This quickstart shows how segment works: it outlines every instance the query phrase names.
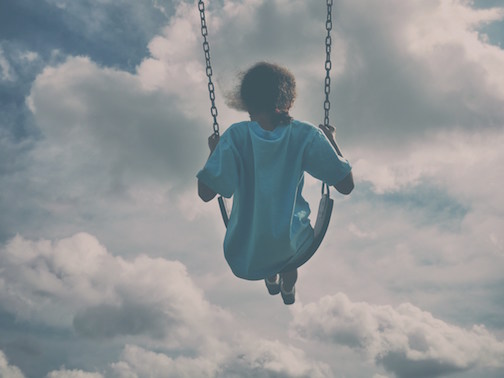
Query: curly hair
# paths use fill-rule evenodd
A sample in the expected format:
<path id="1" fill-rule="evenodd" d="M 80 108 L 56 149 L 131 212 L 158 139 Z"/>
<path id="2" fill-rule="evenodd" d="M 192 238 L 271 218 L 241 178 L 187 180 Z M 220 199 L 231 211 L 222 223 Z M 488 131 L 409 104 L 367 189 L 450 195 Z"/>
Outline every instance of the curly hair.
<path id="1" fill-rule="evenodd" d="M 231 96 L 228 96 L 228 105 L 236 109 L 256 113 L 263 112 L 270 113 L 276 123 L 281 124 L 289 123 L 292 119 L 289 114 L 289 110 L 292 106 L 296 96 L 296 85 L 294 76 L 285 68 L 278 65 L 264 62 L 259 62 L 240 75 L 241 81 L 239 85 Z"/>

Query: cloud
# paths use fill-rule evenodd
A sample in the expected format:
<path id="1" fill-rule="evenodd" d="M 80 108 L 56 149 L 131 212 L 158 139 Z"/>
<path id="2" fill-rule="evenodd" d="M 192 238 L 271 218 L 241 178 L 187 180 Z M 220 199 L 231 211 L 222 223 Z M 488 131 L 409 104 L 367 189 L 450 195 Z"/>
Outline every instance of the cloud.
<path id="1" fill-rule="evenodd" d="M 9 62 L 6 58 L 4 54 L 3 48 L 0 45 L 0 79 L 3 81 L 13 81 L 14 79 L 14 75 L 13 73 Z"/>
<path id="2" fill-rule="evenodd" d="M 133 377 L 164 377 L 168 376 L 189 377 L 194 377 L 198 376 L 205 377 L 214 377 L 218 367 L 216 363 L 210 360 L 203 358 L 193 358 L 179 357 L 174 359 L 162 353 L 158 353 L 151 351 L 132 345 L 127 345 L 122 354 L 122 361 L 110 365 L 114 376 L 120 378 Z"/>
<path id="3" fill-rule="evenodd" d="M 489 190 L 478 184 L 479 178 L 493 186 L 495 174 L 494 168 L 500 165 L 496 162 L 491 164 L 476 165 L 469 175 L 465 165 L 449 168 L 414 186 L 378 195 L 374 194 L 366 183 L 357 184 L 351 199 L 336 200 L 331 227 L 320 249 L 314 257 L 302 270 L 310 282 L 299 291 L 303 301 L 317 301 L 321 296 L 333 294 L 335 289 L 369 302 L 394 303 L 409 301 L 444 320 L 467 327 L 475 323 L 482 323 L 494 331 L 502 328 L 502 298 L 503 287 L 502 274 L 504 251 L 499 231 L 504 225 L 502 217 L 502 198 L 497 191 Z M 439 178 L 449 183 L 453 175 L 467 175 L 465 179 L 449 187 L 441 187 L 432 183 Z M 479 191 L 487 192 L 486 200 Z"/>
<path id="4" fill-rule="evenodd" d="M 481 256 L 481 251 L 486 251 L 498 258 L 492 264 L 501 264 L 499 257 L 504 256 L 504 245 L 498 231 L 503 225 L 504 203 L 499 187 L 504 178 L 502 171 L 495 168 L 504 165 L 504 154 L 500 147 L 504 141 L 504 134 L 500 131 L 487 131 L 485 132 L 464 132 L 440 133 L 422 143 L 418 143 L 400 160 L 391 159 L 388 155 L 376 155 L 371 151 L 362 151 L 363 158 L 356 161 L 354 165 L 354 174 L 365 188 L 371 183 L 375 204 L 380 203 L 389 209 L 393 208 L 405 214 L 413 226 L 408 240 L 416 240 L 415 234 L 421 233 L 427 228 L 436 228 L 437 232 L 450 231 L 445 235 L 437 235 L 435 249 L 440 257 L 457 245 L 457 250 Z M 419 241 L 427 249 L 429 243 Z M 390 225 L 386 226 L 389 230 L 393 217 L 389 216 Z M 396 231 L 403 228 L 403 226 L 396 225 Z"/>
<path id="5" fill-rule="evenodd" d="M 224 355 L 209 357 L 182 357 L 172 358 L 164 354 L 151 351 L 132 345 L 127 345 L 123 351 L 121 361 L 110 365 L 111 373 L 119 378 L 134 376 L 139 377 L 157 377 L 161 378 L 169 376 L 184 377 L 231 377 L 235 376 L 246 377 L 308 377 L 312 378 L 331 377 L 331 372 L 328 366 L 322 363 L 309 361 L 302 350 L 280 342 L 255 339 L 250 335 L 240 340 L 233 348 L 229 348 Z"/>
<path id="6" fill-rule="evenodd" d="M 1 377 L 10 378 L 24 378 L 24 376 L 20 369 L 17 367 L 9 364 L 6 357 L 4 353 L 0 349 L 0 375 Z"/>
<path id="7" fill-rule="evenodd" d="M 500 147 L 504 141 L 504 134 L 499 130 L 476 132 L 460 132 L 437 133 L 425 141 L 415 143 L 401 159 L 396 159 L 388 153 L 380 154 L 362 149 L 356 153 L 363 157 L 354 162 L 354 174 L 362 186 L 361 191 L 368 192 L 370 183 L 372 193 L 365 194 L 377 213 L 374 222 L 365 221 L 368 229 L 374 229 L 374 241 L 379 240 L 389 231 L 395 235 L 388 240 L 396 239 L 406 243 L 415 240 L 423 246 L 415 255 L 422 254 L 430 249 L 435 250 L 439 258 L 452 253 L 450 249 L 455 248 L 462 254 L 489 258 L 489 266 L 502 263 L 499 257 L 504 256 L 504 245 L 498 231 L 503 225 L 504 203 L 499 187 L 504 178 L 502 171 L 495 168 L 504 164 L 504 154 Z M 384 217 L 382 211 L 389 212 L 387 225 L 383 228 L 379 225 L 378 219 Z M 430 229 L 438 236 L 427 236 L 417 239 L 416 236 Z M 362 227 L 358 221 L 349 229 L 355 234 Z M 405 221 L 411 225 L 410 232 L 404 229 Z M 409 236 L 405 238 L 398 238 L 401 233 Z M 455 262 L 462 263 L 460 254 Z M 397 214 L 402 220 L 395 219 Z"/>
<path id="8" fill-rule="evenodd" d="M 68 227 L 60 236 L 80 231 L 89 218 L 104 217 L 106 213 L 131 212 L 153 215 L 146 211 L 145 203 L 133 211 L 130 206 L 136 206 L 141 201 L 155 198 L 157 203 L 148 206 L 156 212 L 175 206 L 177 199 L 190 186 L 194 185 L 195 175 L 207 157 L 206 132 L 201 131 L 201 123 L 197 115 L 186 116 L 179 111 L 175 95 L 144 88 L 138 76 L 120 70 L 100 67 L 88 58 L 76 57 L 54 66 L 48 66 L 36 77 L 27 101 L 33 111 L 30 116 L 37 124 L 39 136 L 18 142 L 7 132 L 0 131 L 1 155 L 5 157 L 0 164 L 1 180 L 0 202 L 2 210 L 0 237 L 4 240 L 29 228 L 49 227 L 58 223 L 58 219 L 74 219 L 63 227 Z M 42 237 L 54 231 L 41 230 L 36 236 Z M 113 228 L 116 222 L 105 222 Z"/>
<path id="9" fill-rule="evenodd" d="M 153 338 L 161 338 L 165 336 L 165 328 L 166 324 L 164 320 L 165 315 L 161 309 L 153 308 L 148 308 L 136 303 L 125 303 L 121 305 L 114 305 L 104 304 L 91 307 L 77 313 L 74 318 L 73 325 L 77 333 L 83 336 L 98 338 L 108 338 L 120 335 L 137 335 L 147 333 Z"/>
<path id="10" fill-rule="evenodd" d="M 58 158 L 60 164 L 71 165 L 69 169 L 93 170 L 87 174 L 80 172 L 82 180 L 103 173 L 120 180 L 122 176 L 156 178 L 165 181 L 169 177 L 171 182 L 192 177 L 197 165 L 205 154 L 198 149 L 203 138 L 198 136 L 199 129 L 191 124 L 188 118 L 181 115 L 171 97 L 143 89 L 137 77 L 123 71 L 99 67 L 87 58 L 78 57 L 69 59 L 60 66 L 46 68 L 35 81 L 28 101 L 47 143 L 40 146 L 37 158 Z M 62 171 L 66 178 L 69 172 Z M 49 161 L 54 164 L 59 162 Z"/>
<path id="11" fill-rule="evenodd" d="M 163 0 L 156 2 L 163 5 L 164 13 L 150 1 L 138 1 L 132 2 L 128 0 L 108 1 L 92 1 L 84 0 L 77 3 L 64 0 L 44 0 L 29 5 L 25 2 L 5 3 L 2 9 L 5 15 L 2 19 L 2 35 L 5 39 L 17 42 L 24 47 L 38 52 L 45 59 L 49 58 L 53 50 L 59 50 L 64 54 L 78 55 L 83 54 L 90 56 L 97 62 L 111 66 L 116 66 L 132 71 L 137 63 L 147 54 L 145 46 L 173 13 L 174 2 Z M 20 30 L 19 25 L 24 25 Z"/>
<path id="12" fill-rule="evenodd" d="M 100 373 L 87 372 L 80 370 L 75 370 L 59 369 L 61 370 L 53 371 L 47 374 L 46 378 L 103 378 L 104 376 Z"/>
<path id="13" fill-rule="evenodd" d="M 340 345 L 364 352 L 371 358 L 399 377 L 434 377 L 469 370 L 477 366 L 490 367 L 504 367 L 504 342 L 498 340 L 481 325 L 476 325 L 468 330 L 447 323 L 408 303 L 402 304 L 396 307 L 371 305 L 365 302 L 351 302 L 345 294 L 340 294 L 324 297 L 317 303 L 313 303 L 294 309 L 291 329 L 294 334 L 305 339 L 314 339 L 332 345 Z"/>
<path id="14" fill-rule="evenodd" d="M 301 350 L 285 342 L 267 340 L 239 326 L 236 320 L 225 310 L 208 302 L 189 276 L 184 265 L 179 262 L 139 255 L 130 260 L 111 255 L 92 235 L 81 233 L 68 238 L 52 242 L 48 240 L 31 241 L 17 236 L 0 249 L 0 309 L 15 316 L 19 322 L 36 326 L 48 326 L 55 329 L 73 329 L 78 340 L 101 344 L 104 349 L 126 344 L 120 360 L 102 368 L 114 376 L 123 377 L 136 376 L 202 376 L 227 377 L 237 373 L 241 376 L 331 377 L 330 368 L 324 363 L 312 360 Z M 48 378 L 101 376 L 102 372 L 90 373 L 76 369 L 62 369 L 49 373 Z M 228 329 L 237 329 L 230 333 Z"/>
<path id="15" fill-rule="evenodd" d="M 436 1 L 427 3 L 420 1 L 403 2 L 393 0 L 367 2 L 365 8 L 349 1 L 338 2 L 335 11 L 337 30 L 347 46 L 345 71 L 335 80 L 334 103 L 336 123 L 342 126 L 342 134 L 351 136 L 354 142 L 366 143 L 378 137 L 381 145 L 388 145 L 392 141 L 403 140 L 412 135 L 420 137 L 427 131 L 458 127 L 475 130 L 484 127 L 492 128 L 503 124 L 504 116 L 501 105 L 504 98 L 504 88 L 501 71 L 497 67 L 502 66 L 504 55 L 502 49 L 489 44 L 478 35 L 478 26 L 503 18 L 504 13 L 502 9 L 475 10 L 468 2 L 456 1 Z"/>
<path id="16" fill-rule="evenodd" d="M 96 369 L 100 374 L 147 375 L 147 366 L 184 373 L 207 372 L 216 376 L 237 375 L 241 371 L 253 376 L 330 376 L 335 374 L 373 376 L 376 367 L 362 362 L 356 350 L 374 353 L 363 338 L 377 330 L 365 328 L 342 335 L 353 348 L 335 352 L 319 341 L 293 343 L 285 334 L 285 309 L 265 302 L 263 285 L 239 282 L 229 273 L 221 254 L 222 228 L 216 208 L 199 204 L 193 187 L 194 174 L 207 156 L 205 139 L 211 129 L 198 14 L 194 3 L 180 2 L 80 2 L 48 0 L 26 10 L 34 18 L 20 44 L 2 41 L 3 54 L 17 81 L 3 82 L 14 107 L 23 107 L 26 118 L 6 108 L 0 110 L 6 126 L 0 132 L 0 241 L 0 301 L 3 345 L 12 362 L 26 372 L 77 374 Z M 479 338 L 467 324 L 484 323 L 490 329 L 502 329 L 503 206 L 501 190 L 503 104 L 502 48 L 491 45 L 480 30 L 502 18 L 502 9 L 474 10 L 468 1 L 369 1 L 365 5 L 345 0 L 334 3 L 332 112 L 344 149 L 353 162 L 357 188 L 350 198 L 338 199 L 331 228 L 319 253 L 300 272 L 299 299 L 318 300 L 322 294 L 333 294 L 335 285 L 349 295 L 385 303 L 411 302 L 450 323 L 462 325 L 456 336 L 462 340 Z M 221 128 L 245 116 L 223 107 L 223 92 L 233 86 L 236 72 L 259 60 L 272 60 L 290 67 L 297 77 L 300 95 L 292 115 L 315 122 L 322 116 L 325 4 L 302 1 L 244 1 L 209 5 L 207 12 Z M 414 367 L 425 375 L 458 370 L 463 377 L 486 365 L 479 360 L 475 368 L 434 351 L 432 355 L 379 336 L 394 346 L 380 358 L 380 367 L 404 375 Z M 26 343 L 37 343 L 41 355 L 31 358 L 12 347 L 26 332 L 33 336 Z M 401 307 L 391 307 L 391 313 L 408 318 Z M 411 344 L 419 348 L 421 338 L 412 335 Z M 6 6 L 20 11 L 23 1 Z M 414 333 L 396 326 L 396 334 Z M 421 354 L 417 362 L 411 356 L 415 351 Z M 448 343 L 443 332 L 439 344 Z M 12 17 L 12 27 L 22 24 Z M 62 49 L 52 55 L 55 44 Z M 158 27 L 170 17 L 164 29 Z"/>
<path id="17" fill-rule="evenodd" d="M 121 378 L 134 377 L 138 378 L 193 377 L 209 377 L 218 378 L 233 377 L 237 376 L 246 378 L 250 377 L 319 378 L 328 378 L 334 376 L 326 364 L 318 362 L 310 361 L 302 350 L 277 341 L 256 340 L 248 334 L 247 340 L 235 340 L 241 342 L 233 347 L 229 346 L 223 353 L 210 355 L 171 357 L 164 353 L 150 350 L 131 344 L 125 346 L 121 355 L 120 361 L 109 364 L 104 375 L 108 377 Z M 61 370 L 52 372 L 46 377 L 51 378 L 81 378 L 103 377 L 102 373 L 88 373 L 78 370 Z"/>
<path id="18" fill-rule="evenodd" d="M 253 377 L 257 375 L 267 377 L 285 376 L 290 377 L 329 377 L 334 374 L 325 363 L 309 360 L 302 350 L 287 344 L 278 341 L 258 340 L 247 340 L 244 338 L 241 343 L 242 347 L 237 350 L 238 353 L 233 356 L 224 364 L 225 368 L 220 375 L 224 377 L 242 373 L 246 376 Z"/>
<path id="19" fill-rule="evenodd" d="M 0 249 L 0 260 L 3 268 L 0 274 L 0 307 L 22 321 L 59 328 L 73 327 L 80 336 L 105 339 L 117 336 L 143 336 L 169 347 L 206 347 L 206 341 L 213 342 L 212 323 L 224 321 L 228 318 L 224 311 L 209 304 L 189 277 L 184 265 L 179 262 L 139 255 L 130 261 L 112 255 L 91 235 L 83 233 L 54 242 L 43 240 L 33 242 L 17 236 Z"/>
<path id="20" fill-rule="evenodd" d="M 393 152 L 378 151 L 359 149 L 354 152 L 361 157 L 354 162 L 354 170 L 358 179 L 372 184 L 375 192 L 379 194 L 398 192 L 426 183 L 431 183 L 450 192 L 454 196 L 462 200 L 498 202 L 499 207 L 504 206 L 497 193 L 496 186 L 504 177 L 493 168 L 504 162 L 504 155 L 499 147 L 504 142 L 504 133 L 500 130 L 481 130 L 472 132 L 455 131 L 451 132 L 436 132 L 424 140 L 409 146 L 408 150 L 401 151 L 402 159 L 396 159 Z M 486 182 L 485 186 L 477 185 L 478 182 Z"/>

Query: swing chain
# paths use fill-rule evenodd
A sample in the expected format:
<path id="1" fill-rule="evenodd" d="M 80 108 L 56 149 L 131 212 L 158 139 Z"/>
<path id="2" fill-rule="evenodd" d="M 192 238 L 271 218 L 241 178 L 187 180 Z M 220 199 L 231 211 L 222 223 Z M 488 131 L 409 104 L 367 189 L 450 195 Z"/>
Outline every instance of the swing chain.
<path id="1" fill-rule="evenodd" d="M 325 112 L 324 121 L 324 125 L 327 126 L 329 125 L 329 111 L 331 106 L 329 97 L 331 85 L 330 71 L 332 67 L 331 56 L 331 45 L 332 41 L 331 37 L 332 23 L 332 10 L 333 0 L 327 0 L 327 15 L 326 26 L 327 34 L 325 40 L 326 55 L 325 68 L 326 72 L 324 92 L 325 92 L 324 110 Z"/>
<path id="2" fill-rule="evenodd" d="M 203 0 L 199 0 L 198 4 L 198 8 L 200 13 L 201 27 L 201 33 L 204 39 L 203 45 L 203 49 L 205 57 L 206 65 L 206 75 L 208 78 L 208 85 L 209 97 L 211 102 L 211 106 L 210 110 L 213 118 L 213 138 L 219 138 L 219 125 L 217 119 L 218 112 L 215 103 L 215 88 L 212 79 L 213 70 L 212 69 L 210 57 L 210 48 L 209 44 L 207 40 L 208 32 L 206 21 L 205 12 L 205 6 Z"/>

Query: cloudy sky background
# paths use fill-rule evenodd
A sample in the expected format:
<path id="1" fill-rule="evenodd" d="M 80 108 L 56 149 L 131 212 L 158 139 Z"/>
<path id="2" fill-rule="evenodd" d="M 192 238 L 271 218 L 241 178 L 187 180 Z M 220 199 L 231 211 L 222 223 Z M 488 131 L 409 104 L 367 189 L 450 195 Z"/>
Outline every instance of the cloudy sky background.
<path id="1" fill-rule="evenodd" d="M 232 275 L 222 255 L 223 229 L 215 203 L 204 204 L 197 198 L 194 176 L 207 157 L 206 137 L 212 133 L 197 7 L 193 1 L 143 0 L 8 0 L 0 2 L 0 377 L 152 377 L 181 376 L 416 378 L 450 376 L 461 378 L 504 376 L 504 209 L 504 46 L 504 5 L 498 0 L 336 0 L 334 6 L 332 114 L 341 146 L 354 167 L 356 190 L 348 197 L 336 196 L 331 228 L 319 252 L 300 271 L 296 305 L 289 307 L 267 293 L 263 283 L 239 280 Z M 291 114 L 316 124 L 322 121 L 325 8 L 324 1 L 278 0 L 210 1 L 207 12 L 221 129 L 247 115 L 227 109 L 222 98 L 234 86 L 237 73 L 264 59 L 286 65 L 297 77 L 299 97 Z M 309 179 L 305 190 L 313 208 L 317 208 L 319 184 Z"/>

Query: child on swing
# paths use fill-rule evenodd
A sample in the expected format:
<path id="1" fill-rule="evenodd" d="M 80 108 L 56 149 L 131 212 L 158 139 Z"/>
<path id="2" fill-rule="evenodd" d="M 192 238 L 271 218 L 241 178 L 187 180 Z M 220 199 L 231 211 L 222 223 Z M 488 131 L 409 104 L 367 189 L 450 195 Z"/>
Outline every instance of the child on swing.
<path id="1" fill-rule="evenodd" d="M 273 295 L 280 293 L 285 304 L 295 303 L 295 286 L 298 266 L 293 262 L 309 248 L 313 240 L 313 229 L 309 222 L 310 209 L 302 194 L 305 172 L 335 188 L 342 194 L 349 194 L 354 188 L 350 163 L 335 151 L 334 127 L 321 127 L 322 131 L 310 124 L 292 119 L 289 113 L 296 95 L 294 76 L 285 68 L 270 63 L 258 63 L 245 72 L 231 105 L 239 110 L 245 110 L 250 114 L 250 120 L 231 125 L 218 140 L 209 137 L 211 153 L 205 166 L 198 174 L 198 193 L 203 201 L 208 202 L 218 193 L 227 198 L 234 196 L 232 209 L 224 242 L 225 257 L 234 274 L 241 278 L 252 280 L 264 279 L 269 293 Z"/>

